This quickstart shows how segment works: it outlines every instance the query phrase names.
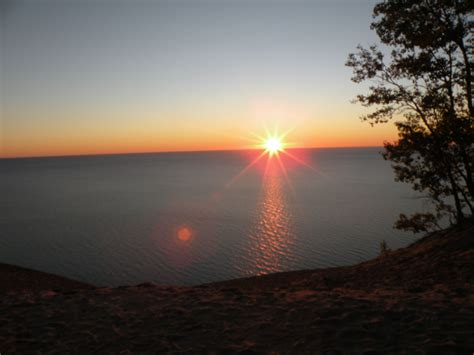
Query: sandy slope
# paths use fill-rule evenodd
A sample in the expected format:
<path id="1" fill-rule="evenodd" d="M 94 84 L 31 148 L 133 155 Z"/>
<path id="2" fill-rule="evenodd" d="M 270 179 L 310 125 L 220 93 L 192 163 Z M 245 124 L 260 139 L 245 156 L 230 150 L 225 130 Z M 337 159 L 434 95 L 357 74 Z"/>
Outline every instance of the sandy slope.
<path id="1" fill-rule="evenodd" d="M 50 274 L 16 266 L 0 263 L 0 294 L 22 292 L 33 292 L 45 290 L 63 290 L 68 291 L 78 289 L 91 289 L 95 287 L 77 281 Z"/>
<path id="2" fill-rule="evenodd" d="M 474 224 L 465 227 L 442 232 L 429 236 L 409 247 L 376 259 L 350 267 L 284 273 L 192 287 L 170 287 L 147 284 L 130 287 L 87 289 L 87 285 L 72 287 L 67 291 L 55 292 L 39 289 L 18 291 L 11 285 L 0 301 L 0 353 L 37 351 L 46 352 L 179 352 L 186 353 L 229 352 L 320 353 L 403 353 L 470 354 L 474 351 Z M 51 285 L 45 282 L 45 288 L 54 289 Z"/>

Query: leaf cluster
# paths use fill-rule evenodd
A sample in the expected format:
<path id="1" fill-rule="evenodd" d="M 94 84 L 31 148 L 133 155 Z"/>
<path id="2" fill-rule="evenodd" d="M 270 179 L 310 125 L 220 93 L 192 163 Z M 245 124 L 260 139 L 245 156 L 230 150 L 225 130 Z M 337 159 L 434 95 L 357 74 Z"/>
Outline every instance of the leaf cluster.
<path id="1" fill-rule="evenodd" d="M 395 227 L 416 232 L 436 228 L 438 220 L 446 217 L 454 223 L 461 222 L 469 215 L 474 214 L 474 186 L 473 182 L 474 160 L 474 116 L 472 88 L 473 84 L 474 44 L 474 2 L 466 0 L 387 0 L 375 6 L 371 28 L 375 30 L 381 41 L 388 50 L 382 51 L 376 44 L 366 48 L 358 45 L 357 52 L 349 55 L 346 65 L 352 68 L 354 83 L 370 82 L 369 92 L 358 95 L 354 101 L 374 110 L 360 119 L 373 125 L 394 120 L 398 131 L 398 141 L 386 142 L 384 158 L 391 161 L 398 181 L 411 183 L 414 189 L 426 195 L 435 209 L 430 213 L 415 214 L 410 218 L 402 214 Z"/>

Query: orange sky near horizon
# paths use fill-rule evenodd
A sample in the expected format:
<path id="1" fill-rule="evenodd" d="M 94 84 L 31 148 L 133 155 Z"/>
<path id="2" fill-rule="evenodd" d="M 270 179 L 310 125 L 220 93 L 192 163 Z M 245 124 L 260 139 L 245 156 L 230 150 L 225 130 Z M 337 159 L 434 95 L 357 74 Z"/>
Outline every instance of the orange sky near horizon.
<path id="1" fill-rule="evenodd" d="M 173 152 L 227 150 L 260 149 L 263 142 L 252 144 L 243 144 L 238 141 L 215 141 L 211 143 L 206 140 L 184 141 L 179 143 L 170 141 L 157 143 L 152 140 L 146 141 L 115 141 L 112 137 L 110 140 L 96 141 L 91 141 L 89 145 L 85 141 L 77 142 L 73 141 L 63 142 L 56 141 L 54 142 L 43 144 L 39 147 L 32 142 L 29 144 L 21 144 L 21 146 L 4 149 L 0 157 L 1 158 L 41 157 L 54 156 L 64 156 L 87 155 L 143 153 Z M 327 137 L 317 137 L 315 134 L 315 139 L 298 143 L 291 139 L 291 148 L 328 148 L 351 147 L 371 147 L 382 146 L 383 142 L 380 138 L 367 135 L 364 140 L 359 141 L 354 137 L 336 137 L 337 139 L 330 141 L 324 139 Z"/>
<path id="2" fill-rule="evenodd" d="M 67 112 L 46 112 L 24 125 L 9 126 L 7 120 L 3 125 L 3 136 L 0 157 L 5 158 L 43 156 L 59 156 L 181 151 L 232 150 L 259 148 L 261 142 L 256 136 L 265 137 L 268 132 L 288 133 L 285 142 L 288 148 L 363 147 L 383 145 L 384 141 L 396 140 L 396 130 L 392 123 L 372 126 L 357 119 L 364 110 L 353 104 L 339 105 L 338 113 L 331 111 L 331 104 L 309 107 L 310 104 L 298 105 L 268 100 L 261 100 L 256 104 L 244 106 L 210 110 L 205 107 L 196 107 L 192 110 L 180 110 L 172 111 L 155 108 L 139 113 L 116 112 L 115 110 L 99 110 L 95 113 L 98 118 L 94 120 L 80 120 L 82 114 L 90 117 L 93 113 L 78 109 Z M 54 115 L 66 117 L 60 121 Z M 16 110 L 15 115 L 22 114 Z"/>
<path id="3" fill-rule="evenodd" d="M 124 135 L 116 134 L 107 136 L 100 133 L 87 137 L 64 135 L 63 137 L 59 131 L 56 137 L 48 137 L 34 136 L 29 139 L 10 141 L 8 146 L 3 145 L 0 154 L 1 158 L 83 155 L 134 153 L 223 150 L 258 149 L 263 142 L 258 140 L 249 132 L 241 131 L 231 137 L 234 132 L 227 131 L 197 135 L 193 135 L 191 131 L 162 137 L 159 133 Z M 336 132 L 329 129 L 317 131 L 310 128 L 304 130 L 292 131 L 284 141 L 287 148 L 322 148 L 382 146 L 384 141 L 391 141 L 395 139 L 396 131 L 382 127 L 366 127 L 358 130 L 353 127 L 347 127 Z M 258 134 L 265 137 L 265 132 L 263 128 Z"/>

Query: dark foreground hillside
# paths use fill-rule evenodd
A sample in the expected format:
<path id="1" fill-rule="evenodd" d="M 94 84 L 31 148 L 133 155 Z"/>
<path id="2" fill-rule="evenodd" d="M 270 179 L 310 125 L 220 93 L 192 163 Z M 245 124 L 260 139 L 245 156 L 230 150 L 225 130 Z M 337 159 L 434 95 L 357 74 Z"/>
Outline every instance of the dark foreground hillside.
<path id="1" fill-rule="evenodd" d="M 0 266 L 0 350 L 2 354 L 16 352 L 109 352 L 113 353 L 146 352 L 207 353 L 233 352 L 311 353 L 337 354 L 342 353 L 473 354 L 474 347 L 474 222 L 465 226 L 433 234 L 408 247 L 367 262 L 349 267 L 292 272 L 191 287 L 177 287 L 148 284 L 115 288 L 97 288 L 45 274 L 4 265 Z"/>

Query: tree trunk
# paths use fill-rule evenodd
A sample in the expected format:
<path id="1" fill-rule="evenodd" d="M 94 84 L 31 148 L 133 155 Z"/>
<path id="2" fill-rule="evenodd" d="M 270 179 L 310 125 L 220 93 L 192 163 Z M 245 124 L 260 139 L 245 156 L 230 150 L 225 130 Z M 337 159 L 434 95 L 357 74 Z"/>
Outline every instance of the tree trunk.
<path id="1" fill-rule="evenodd" d="M 464 44 L 463 40 L 461 39 L 458 44 L 460 49 L 462 53 L 465 66 L 465 74 L 466 90 L 467 106 L 468 104 L 469 113 L 471 117 L 474 117 L 474 112 L 472 92 L 472 82 L 471 65 L 470 63 L 468 54 Z"/>
<path id="2" fill-rule="evenodd" d="M 456 217 L 457 223 L 461 223 L 464 219 L 464 215 L 462 209 L 462 205 L 460 199 L 458 195 L 458 188 L 456 183 L 450 170 L 448 173 L 449 178 L 452 188 L 452 194 L 454 198 L 455 202 L 456 212 Z"/>

